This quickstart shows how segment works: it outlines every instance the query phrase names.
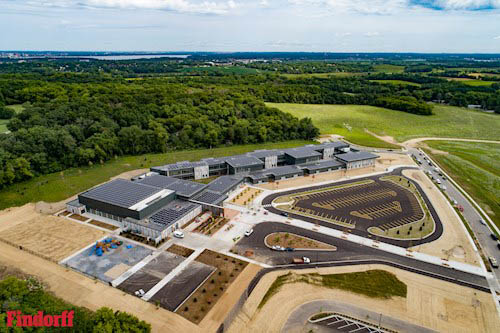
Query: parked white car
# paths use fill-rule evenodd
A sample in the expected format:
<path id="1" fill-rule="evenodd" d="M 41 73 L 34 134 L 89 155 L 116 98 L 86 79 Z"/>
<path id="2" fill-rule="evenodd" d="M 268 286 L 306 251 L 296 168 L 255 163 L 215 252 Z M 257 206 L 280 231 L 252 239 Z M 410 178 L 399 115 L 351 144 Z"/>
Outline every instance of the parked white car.
<path id="1" fill-rule="evenodd" d="M 250 229 L 246 231 L 244 235 L 247 237 L 248 237 L 253 233 L 253 229 Z"/>
<path id="2" fill-rule="evenodd" d="M 173 236 L 177 238 L 182 238 L 180 239 L 184 238 L 184 234 L 181 230 L 177 230 L 173 232 Z"/>

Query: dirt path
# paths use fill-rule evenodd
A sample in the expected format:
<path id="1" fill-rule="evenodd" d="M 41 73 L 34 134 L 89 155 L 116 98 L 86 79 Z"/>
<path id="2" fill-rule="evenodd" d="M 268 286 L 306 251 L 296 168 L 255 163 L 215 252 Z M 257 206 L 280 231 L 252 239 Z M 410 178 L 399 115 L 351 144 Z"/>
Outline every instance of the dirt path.
<path id="1" fill-rule="evenodd" d="M 157 309 L 154 305 L 99 282 L 91 279 L 57 264 L 48 261 L 0 242 L 0 264 L 20 269 L 24 273 L 36 276 L 43 280 L 55 295 L 75 305 L 82 306 L 94 311 L 103 306 L 109 307 L 115 310 L 126 311 L 151 324 L 154 332 L 203 332 L 198 326 L 175 314 L 161 308 Z"/>
<path id="2" fill-rule="evenodd" d="M 369 131 L 368 129 L 364 129 L 365 132 L 385 142 L 395 145 L 401 146 L 401 144 L 396 141 L 392 136 L 387 136 L 389 135 L 382 136 L 378 135 L 373 132 Z"/>
<path id="3" fill-rule="evenodd" d="M 350 292 L 334 289 L 330 289 L 302 283 L 284 285 L 259 311 L 258 304 L 276 277 L 288 272 L 272 272 L 263 277 L 228 330 L 231 333 L 260 332 L 280 332 L 292 312 L 301 305 L 314 300 L 340 300 L 345 303 L 368 309 L 373 309 L 382 314 L 441 332 L 496 332 L 500 324 L 494 303 L 490 294 L 405 271 L 382 265 L 369 265 L 365 267 L 355 266 L 326 268 L 294 271 L 299 274 L 306 273 L 331 274 L 362 271 L 373 269 L 382 269 L 393 273 L 408 286 L 407 298 L 395 297 L 387 300 L 371 298 Z"/>
<path id="4" fill-rule="evenodd" d="M 500 144 L 500 141 L 490 140 L 474 139 L 452 138 L 427 137 L 422 137 L 424 138 L 417 138 L 408 140 L 402 143 L 403 146 L 408 147 L 417 147 L 419 143 L 423 142 L 424 141 L 455 141 L 470 142 L 489 143 Z"/>

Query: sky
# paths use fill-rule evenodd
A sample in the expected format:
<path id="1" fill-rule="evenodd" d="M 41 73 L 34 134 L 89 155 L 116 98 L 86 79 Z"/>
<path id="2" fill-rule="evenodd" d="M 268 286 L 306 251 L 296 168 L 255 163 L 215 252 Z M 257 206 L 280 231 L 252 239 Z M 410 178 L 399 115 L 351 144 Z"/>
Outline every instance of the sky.
<path id="1" fill-rule="evenodd" d="M 500 0 L 65 0 L 0 0 L 0 50 L 117 51 L 257 51 L 360 52 L 482 53 L 500 53 Z"/>

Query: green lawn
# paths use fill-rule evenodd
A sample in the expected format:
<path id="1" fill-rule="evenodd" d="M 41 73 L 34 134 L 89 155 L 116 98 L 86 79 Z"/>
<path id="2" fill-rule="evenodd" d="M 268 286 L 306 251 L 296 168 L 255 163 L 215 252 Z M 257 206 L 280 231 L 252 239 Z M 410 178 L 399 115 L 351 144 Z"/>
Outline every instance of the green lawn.
<path id="1" fill-rule="evenodd" d="M 366 133 L 363 129 L 367 129 L 379 135 L 386 135 L 394 137 L 399 143 L 412 138 L 425 137 L 451 137 L 500 140 L 500 114 L 490 114 L 479 111 L 449 106 L 439 105 L 434 106 L 434 115 L 430 116 L 415 115 L 404 112 L 370 106 L 358 105 L 319 105 L 267 103 L 268 106 L 276 107 L 299 118 L 310 117 L 323 134 L 336 134 L 343 135 L 347 140 L 358 144 L 376 147 L 382 147 L 381 141 Z"/>
<path id="2" fill-rule="evenodd" d="M 426 141 L 427 145 L 436 149 L 448 152 L 448 155 L 438 154 L 432 154 L 432 156 L 443 169 L 453 177 L 478 203 L 488 214 L 498 227 L 500 227 L 500 165 L 498 161 L 500 160 L 500 144 L 475 143 L 469 142 L 437 141 Z"/>
<path id="3" fill-rule="evenodd" d="M 374 67 L 376 72 L 389 73 L 403 73 L 405 67 L 403 66 L 387 64 L 380 64 L 372 66 Z"/>
<path id="4" fill-rule="evenodd" d="M 370 82 L 375 82 L 383 84 L 404 85 L 402 86 L 415 86 L 420 87 L 421 85 L 417 83 L 407 81 L 399 80 L 370 80 Z"/>
<path id="5" fill-rule="evenodd" d="M 0 209 L 15 206 L 20 206 L 26 203 L 39 201 L 54 202 L 60 201 L 100 183 L 107 181 L 111 177 L 115 176 L 123 172 L 186 160 L 196 161 L 202 158 L 239 154 L 258 149 L 289 148 L 314 143 L 310 141 L 295 140 L 286 142 L 250 145 L 234 146 L 211 149 L 172 152 L 164 154 L 150 154 L 138 156 L 131 156 L 121 157 L 103 164 L 86 167 L 68 169 L 63 172 L 45 175 L 20 183 L 10 186 L 0 191 Z"/>
<path id="6" fill-rule="evenodd" d="M 459 78 L 455 78 L 441 77 L 448 80 L 449 81 L 454 81 L 462 83 L 466 85 L 473 86 L 489 86 L 497 82 L 493 81 L 486 81 L 474 79 Z"/>

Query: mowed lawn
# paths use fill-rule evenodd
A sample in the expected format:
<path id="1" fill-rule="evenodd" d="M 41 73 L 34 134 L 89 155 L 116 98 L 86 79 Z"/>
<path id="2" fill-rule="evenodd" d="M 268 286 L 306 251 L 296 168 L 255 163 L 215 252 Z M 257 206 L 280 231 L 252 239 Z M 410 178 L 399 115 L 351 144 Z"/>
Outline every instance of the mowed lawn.
<path id="1" fill-rule="evenodd" d="M 26 203 L 39 201 L 58 202 L 98 184 L 104 182 L 121 173 L 133 170 L 188 160 L 194 161 L 209 157 L 216 157 L 240 154 L 258 149 L 278 149 L 295 147 L 315 143 L 311 141 L 296 140 L 283 142 L 262 144 L 233 146 L 210 149 L 190 150 L 171 152 L 163 154 L 152 154 L 120 157 L 102 164 L 84 167 L 68 169 L 64 171 L 34 178 L 28 181 L 16 184 L 0 190 L 0 210 L 13 206 L 20 206 Z"/>
<path id="2" fill-rule="evenodd" d="M 445 141 L 426 141 L 426 144 L 432 148 L 447 152 L 449 154 L 432 154 L 432 156 L 442 168 L 454 178 L 479 204 L 495 223 L 500 228 L 500 144 L 477 143 L 467 142 Z"/>
<path id="3" fill-rule="evenodd" d="M 366 129 L 376 134 L 392 136 L 399 142 L 418 137 L 447 137 L 500 140 L 500 115 L 486 113 L 479 111 L 456 107 L 440 105 L 434 105 L 434 115 L 430 116 L 415 115 L 404 112 L 370 106 L 358 105 L 316 105 L 277 103 L 267 103 L 268 106 L 274 107 L 300 118 L 310 117 L 315 125 L 319 128 L 322 134 L 338 134 L 344 136 L 347 140 L 358 144 L 376 147 L 381 147 L 380 141 L 364 131 Z"/>

